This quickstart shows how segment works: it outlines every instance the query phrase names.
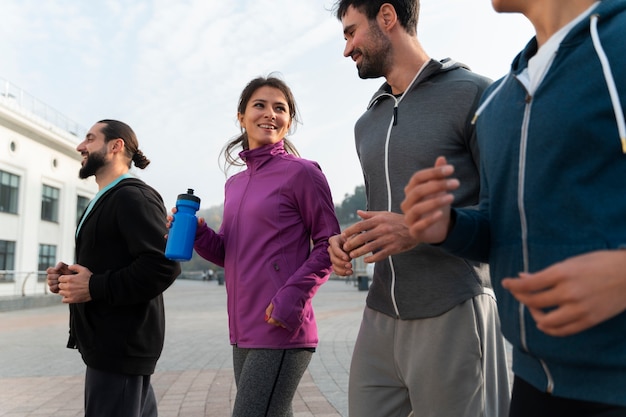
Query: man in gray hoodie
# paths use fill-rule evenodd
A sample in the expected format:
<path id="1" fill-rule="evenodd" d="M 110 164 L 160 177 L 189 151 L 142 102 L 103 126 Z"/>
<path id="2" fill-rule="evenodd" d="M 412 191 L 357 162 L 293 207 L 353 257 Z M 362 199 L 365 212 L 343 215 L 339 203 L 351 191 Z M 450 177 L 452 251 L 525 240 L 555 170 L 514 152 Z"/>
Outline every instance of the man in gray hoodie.
<path id="1" fill-rule="evenodd" d="M 416 37 L 419 4 L 418 0 L 398 0 L 392 1 L 340 0 L 335 5 L 337 18 L 342 22 L 346 44 L 344 55 L 355 60 L 360 78 L 385 77 L 386 81 L 375 94 L 355 127 L 356 147 L 365 179 L 368 210 L 357 212 L 361 220 L 330 239 L 329 250 L 335 274 L 352 275 L 352 260 L 363 255 L 366 262 L 375 262 L 375 270 L 351 364 L 349 388 L 349 413 L 356 417 L 387 417 L 406 416 L 413 412 L 415 416 L 500 417 L 508 414 L 509 384 L 504 342 L 501 335 L 496 305 L 486 266 L 457 257 L 430 245 L 418 245 L 408 232 L 400 207 L 404 197 L 404 187 L 414 171 L 432 166 L 437 156 L 443 154 L 454 163 L 462 185 L 455 192 L 455 203 L 460 206 L 477 205 L 480 185 L 478 151 L 471 119 L 482 93 L 491 81 L 469 71 L 465 66 L 448 59 L 437 61 L 429 58 Z"/>

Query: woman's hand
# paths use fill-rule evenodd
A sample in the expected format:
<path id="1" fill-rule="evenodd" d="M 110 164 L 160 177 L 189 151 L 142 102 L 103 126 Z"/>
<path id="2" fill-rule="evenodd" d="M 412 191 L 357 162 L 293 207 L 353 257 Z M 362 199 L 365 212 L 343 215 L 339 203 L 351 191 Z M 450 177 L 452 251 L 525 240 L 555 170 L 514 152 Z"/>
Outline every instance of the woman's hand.
<path id="1" fill-rule="evenodd" d="M 271 317 L 274 308 L 273 303 L 270 303 L 268 307 L 266 308 L 265 313 L 265 320 L 267 323 L 272 325 L 278 327 L 286 328 L 285 325 Z"/>

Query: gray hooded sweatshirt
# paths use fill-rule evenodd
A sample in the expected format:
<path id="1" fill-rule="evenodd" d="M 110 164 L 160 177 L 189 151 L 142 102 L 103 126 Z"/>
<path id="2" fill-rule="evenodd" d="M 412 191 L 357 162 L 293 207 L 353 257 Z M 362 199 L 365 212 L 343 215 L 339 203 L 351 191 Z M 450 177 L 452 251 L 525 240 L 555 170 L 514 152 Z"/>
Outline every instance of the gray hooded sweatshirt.
<path id="1" fill-rule="evenodd" d="M 455 168 L 455 177 L 460 180 L 461 186 L 455 193 L 454 206 L 463 207 L 477 205 L 480 184 L 479 177 L 479 157 L 474 128 L 471 121 L 482 93 L 490 83 L 488 79 L 470 72 L 468 68 L 447 58 L 440 62 L 430 59 L 402 95 L 392 96 L 390 86 L 386 83 L 378 90 L 355 126 L 355 142 L 364 176 L 369 211 L 401 212 L 400 205 L 404 198 L 404 188 L 415 171 L 433 166 L 437 157 L 443 155 Z M 387 315 L 401 319 L 415 319 L 439 316 L 464 301 L 484 292 L 491 292 L 486 265 L 468 261 L 450 254 L 436 246 L 421 244 L 412 249 L 376 263 L 372 282 L 367 299 L 367 306 Z"/>

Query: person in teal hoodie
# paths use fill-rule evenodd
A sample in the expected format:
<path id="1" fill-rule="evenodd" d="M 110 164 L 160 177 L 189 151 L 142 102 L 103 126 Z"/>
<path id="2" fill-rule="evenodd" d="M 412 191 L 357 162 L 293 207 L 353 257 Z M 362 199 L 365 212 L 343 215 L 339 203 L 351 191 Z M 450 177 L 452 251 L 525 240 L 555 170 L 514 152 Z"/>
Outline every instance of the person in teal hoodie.
<path id="1" fill-rule="evenodd" d="M 78 350 L 86 366 L 84 388 L 84 417 L 158 417 L 157 400 L 150 380 L 164 347 L 165 329 L 165 311 L 163 293 L 175 280 L 180 273 L 180 264 L 165 257 L 164 223 L 167 213 L 161 197 L 157 190 L 131 174 L 131 165 L 138 169 L 145 169 L 150 163 L 139 147 L 137 136 L 130 126 L 118 120 L 104 119 L 94 124 L 76 149 L 83 158 L 78 175 L 83 179 L 94 176 L 99 190 L 81 216 L 75 235 L 75 264 L 68 265 L 62 262 L 47 268 L 47 281 L 51 292 L 62 296 L 62 302 L 69 304 L 69 336 L 67 348 Z"/>
<path id="2" fill-rule="evenodd" d="M 412 236 L 422 242 L 434 243 L 458 255 L 489 262 L 505 336 L 512 343 L 514 380 L 510 416 L 626 416 L 626 250 L 626 202 L 622 183 L 626 175 L 626 128 L 624 110 L 626 103 L 626 0 L 531 0 L 521 1 L 492 0 L 498 12 L 520 12 L 535 26 L 536 35 L 514 60 L 509 74 L 486 90 L 475 118 L 481 157 L 481 193 L 478 211 L 451 208 L 452 190 L 459 186 L 452 167 L 442 155 L 432 168 L 415 173 L 406 188 L 402 208 Z"/>

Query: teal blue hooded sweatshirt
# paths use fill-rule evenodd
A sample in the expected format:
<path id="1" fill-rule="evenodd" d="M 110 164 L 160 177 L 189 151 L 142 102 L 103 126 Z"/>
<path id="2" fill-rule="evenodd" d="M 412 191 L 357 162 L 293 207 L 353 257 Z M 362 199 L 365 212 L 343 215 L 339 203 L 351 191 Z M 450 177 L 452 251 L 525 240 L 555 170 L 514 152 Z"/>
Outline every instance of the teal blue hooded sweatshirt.
<path id="1" fill-rule="evenodd" d="M 624 111 L 626 104 L 626 0 L 604 0 L 564 38 L 545 77 L 532 97 L 518 77 L 537 50 L 536 38 L 515 58 L 508 75 L 491 86 L 484 94 L 477 115 L 476 129 L 481 156 L 481 196 L 478 210 L 455 209 L 456 222 L 443 246 L 454 254 L 489 263 L 493 284 L 498 300 L 503 333 L 513 346 L 513 372 L 540 390 L 562 397 L 626 406 L 626 312 L 578 334 L 565 337 L 552 337 L 538 330 L 530 313 L 500 286 L 502 278 L 517 276 L 521 271 L 535 272 L 571 257 L 598 250 L 616 250 L 626 247 L 626 161 Z"/>

